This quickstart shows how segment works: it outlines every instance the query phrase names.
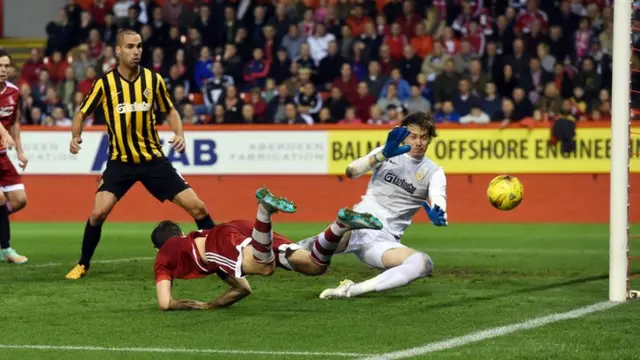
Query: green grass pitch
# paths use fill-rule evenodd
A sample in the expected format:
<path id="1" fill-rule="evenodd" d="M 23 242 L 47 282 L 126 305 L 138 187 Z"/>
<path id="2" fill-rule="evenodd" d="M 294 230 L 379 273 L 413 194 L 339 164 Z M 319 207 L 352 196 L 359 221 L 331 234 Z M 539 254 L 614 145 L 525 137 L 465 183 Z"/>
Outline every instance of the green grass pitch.
<path id="1" fill-rule="evenodd" d="M 254 292 L 250 297 L 228 309 L 220 310 L 164 313 L 157 310 L 151 258 L 155 255 L 149 237 L 153 224 L 107 224 L 94 260 L 142 258 L 130 261 L 94 263 L 88 277 L 77 281 L 66 281 L 64 276 L 79 255 L 83 224 L 15 223 L 12 230 L 13 245 L 30 258 L 29 265 L 0 264 L 0 294 L 2 306 L 0 314 L 0 359 L 144 359 L 311 359 L 350 358 L 344 354 L 280 354 L 267 352 L 309 352 L 375 354 L 405 349 L 445 340 L 482 330 L 517 323 L 541 316 L 568 311 L 605 300 L 608 296 L 608 228 L 603 225 L 450 225 L 447 229 L 418 224 L 410 227 L 403 240 L 406 245 L 428 252 L 435 261 L 434 277 L 420 280 L 404 288 L 354 299 L 324 301 L 316 298 L 324 288 L 336 286 L 341 279 L 364 280 L 376 274 L 351 255 L 336 255 L 329 271 L 322 277 L 310 277 L 279 270 L 271 277 L 249 277 Z M 441 359 L 631 359 L 640 357 L 640 302 L 634 301 L 611 309 L 570 320 L 425 355 L 418 358 Z M 26 345 L 200 349 L 259 351 L 255 353 L 165 353 L 22 348 Z M 207 300 L 221 293 L 225 285 L 215 278 L 177 282 L 173 292 L 177 297 Z M 325 224 L 283 224 L 277 216 L 274 229 L 296 240 L 318 233 Z"/>

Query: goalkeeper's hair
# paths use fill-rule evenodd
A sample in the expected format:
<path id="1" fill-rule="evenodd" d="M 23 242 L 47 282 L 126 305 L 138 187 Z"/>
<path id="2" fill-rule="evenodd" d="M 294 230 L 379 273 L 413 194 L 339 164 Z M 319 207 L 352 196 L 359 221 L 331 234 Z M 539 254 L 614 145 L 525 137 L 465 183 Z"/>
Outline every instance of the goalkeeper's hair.
<path id="1" fill-rule="evenodd" d="M 151 235 L 151 239 L 155 248 L 160 249 L 169 238 L 176 236 L 182 236 L 183 234 L 182 230 L 179 225 L 172 221 L 168 220 L 165 220 L 160 222 L 152 232 Z"/>
<path id="2" fill-rule="evenodd" d="M 436 138 L 437 136 L 435 121 L 431 113 L 429 112 L 420 111 L 409 114 L 403 120 L 401 126 L 406 127 L 409 125 L 415 125 L 427 131 L 429 139 Z"/>

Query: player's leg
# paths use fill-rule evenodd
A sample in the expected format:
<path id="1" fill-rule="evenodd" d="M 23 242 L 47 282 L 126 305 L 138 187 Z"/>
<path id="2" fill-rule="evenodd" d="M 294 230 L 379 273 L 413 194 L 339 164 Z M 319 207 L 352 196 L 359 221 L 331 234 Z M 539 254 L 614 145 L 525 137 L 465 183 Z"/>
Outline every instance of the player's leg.
<path id="1" fill-rule="evenodd" d="M 426 254 L 407 247 L 397 242 L 391 241 L 381 241 L 367 244 L 359 255 L 362 261 L 375 268 L 385 269 L 385 271 L 375 277 L 362 282 L 356 283 L 349 280 L 344 280 L 337 288 L 331 289 L 327 289 L 320 294 L 320 298 L 327 299 L 331 298 L 354 297 L 374 291 L 383 291 L 407 285 L 415 280 L 428 276 L 433 272 L 433 263 L 430 257 Z"/>
<path id="2" fill-rule="evenodd" d="M 16 250 L 11 247 L 10 238 L 10 222 L 9 215 L 22 209 L 26 204 L 26 195 L 21 177 L 7 156 L 3 154 L 0 157 L 0 192 L 2 192 L 2 200 L 0 204 L 0 260 L 10 262 L 16 264 L 23 264 L 27 262 L 28 258 L 19 254 Z"/>
<path id="3" fill-rule="evenodd" d="M 325 231 L 314 237 L 313 243 L 309 250 L 301 247 L 298 243 L 286 244 L 282 244 L 277 247 L 278 259 L 278 264 L 287 269 L 312 276 L 320 275 L 324 273 L 330 264 L 331 257 L 337 249 L 346 245 L 339 245 L 348 241 L 352 230 L 358 230 L 365 229 L 378 230 L 382 228 L 382 222 L 376 217 L 368 213 L 357 212 L 347 208 L 340 210 L 336 219 Z"/>
<path id="4" fill-rule="evenodd" d="M 90 267 L 90 263 L 101 238 L 102 227 L 104 223 L 116 204 L 126 193 L 137 180 L 137 175 L 130 165 L 120 163 L 116 161 L 109 161 L 104 172 L 97 192 L 95 195 L 93 208 L 85 226 L 83 237 L 80 260 L 76 266 L 66 275 L 66 279 L 75 280 L 85 276 Z"/>
<path id="5" fill-rule="evenodd" d="M 26 207 L 27 201 L 27 195 L 23 185 L 19 183 L 20 187 L 16 187 L 16 191 L 10 186 L 5 187 L 4 189 L 7 200 L 6 205 L 10 214 L 16 213 Z"/>
<path id="6" fill-rule="evenodd" d="M 147 190 L 157 199 L 162 202 L 166 200 L 170 200 L 181 207 L 194 218 L 198 229 L 212 229 L 215 225 L 209 214 L 206 205 L 167 159 L 163 159 L 151 165 L 141 175 L 141 181 Z"/>
<path id="7" fill-rule="evenodd" d="M 296 211 L 296 207 L 294 203 L 285 198 L 277 197 L 271 194 L 267 188 L 262 188 L 256 191 L 256 198 L 258 201 L 258 209 L 251 237 L 251 244 L 243 250 L 243 263 L 242 265 L 243 273 L 248 274 L 272 275 L 275 265 L 275 254 L 273 250 L 273 236 L 271 220 L 271 216 L 278 212 L 292 213 Z"/>

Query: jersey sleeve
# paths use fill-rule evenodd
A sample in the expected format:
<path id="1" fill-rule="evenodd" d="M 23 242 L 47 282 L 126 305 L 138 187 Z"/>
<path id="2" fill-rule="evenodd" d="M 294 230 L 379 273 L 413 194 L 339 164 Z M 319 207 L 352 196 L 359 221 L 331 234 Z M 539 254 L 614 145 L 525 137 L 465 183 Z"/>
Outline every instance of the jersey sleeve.
<path id="1" fill-rule="evenodd" d="M 157 256 L 154 266 L 155 282 L 157 283 L 163 280 L 167 280 L 172 281 L 173 277 L 169 264 L 165 260 L 164 256 Z"/>
<path id="2" fill-rule="evenodd" d="M 384 147 L 385 146 L 380 146 L 373 149 L 373 150 L 368 153 L 366 157 L 372 156 L 377 153 L 381 151 Z M 377 169 L 382 166 L 382 162 L 379 162 L 374 165 L 373 169 Z"/>
<path id="3" fill-rule="evenodd" d="M 436 170 L 432 176 L 429 183 L 428 190 L 429 201 L 432 206 L 437 205 L 445 211 L 446 211 L 446 190 L 447 184 L 446 177 L 444 172 L 441 168 Z"/>
<path id="4" fill-rule="evenodd" d="M 172 102 L 171 97 L 167 89 L 164 79 L 160 75 L 156 73 L 155 76 L 157 76 L 158 82 L 157 80 L 156 99 L 157 99 L 159 108 L 161 112 L 165 113 L 172 109 L 174 106 Z"/>
<path id="5" fill-rule="evenodd" d="M 104 83 L 102 79 L 98 79 L 94 81 L 94 82 L 89 93 L 85 98 L 83 102 L 80 107 L 79 111 L 86 115 L 93 113 L 96 108 L 102 101 L 105 95 Z"/>

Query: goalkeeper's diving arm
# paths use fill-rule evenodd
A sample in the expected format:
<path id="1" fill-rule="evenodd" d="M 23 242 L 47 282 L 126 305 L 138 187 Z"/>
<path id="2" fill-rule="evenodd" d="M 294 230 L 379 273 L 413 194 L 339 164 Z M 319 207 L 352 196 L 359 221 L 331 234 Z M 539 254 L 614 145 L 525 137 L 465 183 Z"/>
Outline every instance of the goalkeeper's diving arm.
<path id="1" fill-rule="evenodd" d="M 218 297 L 206 303 L 197 300 L 183 299 L 177 300 L 172 298 L 171 289 L 172 285 L 170 280 L 161 280 L 156 284 L 158 301 L 159 308 L 164 311 L 177 310 L 201 310 L 223 308 L 228 307 L 241 300 L 251 294 L 251 290 L 247 279 L 241 279 L 231 276 L 220 277 L 232 287 Z"/>

